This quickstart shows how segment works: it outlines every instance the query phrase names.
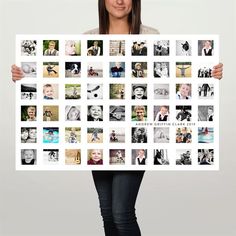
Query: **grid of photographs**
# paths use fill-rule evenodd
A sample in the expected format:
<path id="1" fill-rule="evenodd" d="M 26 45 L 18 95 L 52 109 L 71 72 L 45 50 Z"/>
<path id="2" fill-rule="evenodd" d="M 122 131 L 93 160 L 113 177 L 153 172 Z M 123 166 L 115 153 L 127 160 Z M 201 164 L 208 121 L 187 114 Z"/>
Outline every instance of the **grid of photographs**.
<path id="1" fill-rule="evenodd" d="M 16 64 L 22 67 L 25 77 L 21 80 L 16 82 L 16 170 L 219 170 L 219 82 L 210 75 L 212 70 L 219 60 L 219 39 L 217 35 L 16 35 Z"/>

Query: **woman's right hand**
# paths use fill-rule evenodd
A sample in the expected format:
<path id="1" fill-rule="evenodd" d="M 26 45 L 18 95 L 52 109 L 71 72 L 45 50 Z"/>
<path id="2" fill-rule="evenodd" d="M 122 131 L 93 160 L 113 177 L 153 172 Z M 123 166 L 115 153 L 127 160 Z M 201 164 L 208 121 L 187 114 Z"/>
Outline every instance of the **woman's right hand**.
<path id="1" fill-rule="evenodd" d="M 23 73 L 22 69 L 14 64 L 15 65 L 12 65 L 11 69 L 12 75 L 12 79 L 14 82 L 18 80 L 20 80 L 24 77 L 24 73 Z"/>

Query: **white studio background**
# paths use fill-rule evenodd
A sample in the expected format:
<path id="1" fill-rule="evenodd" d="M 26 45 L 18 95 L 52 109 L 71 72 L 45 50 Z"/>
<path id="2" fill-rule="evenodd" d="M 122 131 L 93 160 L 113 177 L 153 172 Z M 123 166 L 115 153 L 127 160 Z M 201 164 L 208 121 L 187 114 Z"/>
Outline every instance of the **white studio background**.
<path id="1" fill-rule="evenodd" d="M 79 236 L 104 236 L 97 197 L 90 172 L 31 172 L 15 172 L 14 142 L 15 126 L 15 91 L 14 84 L 11 80 L 10 67 L 15 61 L 15 34 L 78 34 L 97 26 L 97 0 L 0 0 L 0 78 L 1 82 L 0 91 L 0 126 L 1 130 L 0 143 L 1 147 L 0 178 L 0 236 Z M 144 236 L 199 236 L 232 236 L 236 234 L 235 218 L 236 206 L 236 174 L 235 170 L 236 162 L 234 149 L 236 132 L 235 122 L 236 112 L 235 106 L 236 102 L 235 90 L 236 82 L 233 71 L 235 67 L 236 16 L 236 4 L 234 0 L 142 0 L 142 17 L 143 23 L 159 29 L 162 34 L 220 34 L 220 50 L 221 60 L 224 64 L 224 78 L 220 83 L 220 172 L 203 172 L 193 171 L 185 172 L 171 171 L 156 172 L 146 171 L 137 202 L 137 216 Z"/>

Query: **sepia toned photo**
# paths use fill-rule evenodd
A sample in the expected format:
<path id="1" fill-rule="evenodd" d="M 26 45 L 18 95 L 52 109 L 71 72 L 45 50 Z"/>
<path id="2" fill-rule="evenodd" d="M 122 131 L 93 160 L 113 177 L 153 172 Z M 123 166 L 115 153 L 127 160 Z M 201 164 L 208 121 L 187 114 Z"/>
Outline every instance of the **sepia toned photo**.
<path id="1" fill-rule="evenodd" d="M 110 84 L 110 99 L 121 99 L 121 100 L 125 99 L 125 84 Z"/>
<path id="2" fill-rule="evenodd" d="M 117 127 L 112 127 L 114 128 L 110 128 L 109 131 L 109 137 L 110 143 L 125 143 L 125 128 Z"/>
<path id="3" fill-rule="evenodd" d="M 190 78 L 192 75 L 192 63 L 190 62 L 176 62 L 176 77 L 178 78 L 182 77 L 183 78 Z"/>
<path id="4" fill-rule="evenodd" d="M 59 76 L 59 62 L 43 62 L 43 77 L 46 78 L 58 78 Z"/>
<path id="5" fill-rule="evenodd" d="M 103 128 L 87 128 L 87 142 L 90 143 L 103 143 Z"/>
<path id="6" fill-rule="evenodd" d="M 59 106 L 43 106 L 43 121 L 51 122 L 52 121 L 59 121 Z"/>
<path id="7" fill-rule="evenodd" d="M 109 55 L 112 56 L 125 56 L 125 40 L 110 40 L 109 49 Z"/>
<path id="8" fill-rule="evenodd" d="M 109 152 L 109 164 L 112 165 L 124 165 L 125 163 L 125 149 L 110 149 Z"/>
<path id="9" fill-rule="evenodd" d="M 81 163 L 81 150 L 79 149 L 65 149 L 65 164 L 68 165 L 80 165 Z"/>
<path id="10" fill-rule="evenodd" d="M 79 127 L 65 127 L 65 143 L 80 143 L 81 141 L 81 128 Z"/>

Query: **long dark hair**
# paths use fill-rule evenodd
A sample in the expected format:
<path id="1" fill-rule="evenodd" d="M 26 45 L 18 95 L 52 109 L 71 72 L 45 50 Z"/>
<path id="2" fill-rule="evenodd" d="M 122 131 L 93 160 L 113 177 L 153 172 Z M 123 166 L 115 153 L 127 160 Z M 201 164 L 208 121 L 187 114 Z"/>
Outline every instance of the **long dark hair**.
<path id="1" fill-rule="evenodd" d="M 130 29 L 130 33 L 133 34 L 138 34 L 140 33 L 141 17 L 141 0 L 132 0 L 132 9 L 128 17 L 128 22 Z M 102 34 L 107 34 L 109 30 L 109 14 L 105 6 L 105 0 L 99 0 L 98 3 L 99 24 L 99 33 Z"/>

